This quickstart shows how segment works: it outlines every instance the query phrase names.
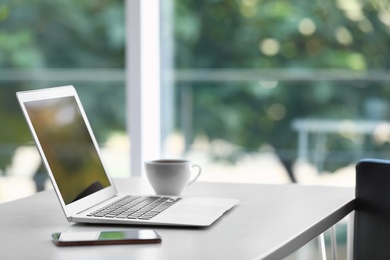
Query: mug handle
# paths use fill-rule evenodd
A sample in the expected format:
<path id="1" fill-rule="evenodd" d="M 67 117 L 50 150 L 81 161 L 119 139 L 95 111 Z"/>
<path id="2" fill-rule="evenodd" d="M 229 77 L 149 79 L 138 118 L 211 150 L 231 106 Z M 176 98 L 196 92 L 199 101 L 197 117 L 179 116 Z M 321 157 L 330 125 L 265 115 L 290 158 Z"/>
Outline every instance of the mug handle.
<path id="1" fill-rule="evenodd" d="M 196 181 L 199 177 L 201 173 L 201 167 L 198 165 L 195 164 L 191 166 L 191 169 L 196 168 L 198 169 L 198 172 L 196 176 L 190 181 L 189 181 L 187 185 L 189 185 Z"/>

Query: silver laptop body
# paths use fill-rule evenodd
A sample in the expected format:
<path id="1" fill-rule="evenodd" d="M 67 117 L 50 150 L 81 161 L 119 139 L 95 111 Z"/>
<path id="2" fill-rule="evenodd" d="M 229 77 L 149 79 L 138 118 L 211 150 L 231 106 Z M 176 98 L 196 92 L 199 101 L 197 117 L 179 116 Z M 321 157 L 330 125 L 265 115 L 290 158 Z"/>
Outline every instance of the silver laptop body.
<path id="1" fill-rule="evenodd" d="M 99 209 L 108 205 L 126 196 L 140 196 L 136 194 L 118 194 L 114 184 L 107 171 L 102 159 L 98 145 L 74 86 L 64 86 L 30 91 L 17 92 L 16 95 L 36 145 L 66 217 L 71 222 L 90 223 L 125 224 L 152 225 L 192 226 L 209 226 L 236 204 L 239 200 L 224 198 L 183 197 L 171 206 L 157 215 L 149 219 L 132 219 L 124 218 L 91 216 L 91 212 L 95 212 Z"/>

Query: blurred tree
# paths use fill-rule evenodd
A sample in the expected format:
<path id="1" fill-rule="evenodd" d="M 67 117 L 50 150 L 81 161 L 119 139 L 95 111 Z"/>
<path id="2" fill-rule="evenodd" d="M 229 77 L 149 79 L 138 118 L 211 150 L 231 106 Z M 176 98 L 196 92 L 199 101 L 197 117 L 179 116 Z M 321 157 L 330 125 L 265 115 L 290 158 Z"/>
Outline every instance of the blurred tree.
<path id="1" fill-rule="evenodd" d="M 0 70 L 21 69 L 39 69 L 46 68 L 50 69 L 101 68 L 124 68 L 125 39 L 124 28 L 124 0 L 118 0 L 111 1 L 105 0 L 92 1 L 58 0 L 53 1 L 47 0 L 29 1 L 3 0 L 0 4 Z M 16 82 L 0 81 L 0 117 L 3 125 L 0 131 L 0 171 L 6 168 L 17 146 L 32 140 L 22 116 L 15 97 L 15 91 L 59 85 L 72 84 L 77 88 L 86 109 L 90 114 L 91 123 L 96 126 L 96 133 L 98 140 L 103 141 L 111 131 L 118 130 L 124 131 L 124 84 L 110 83 L 92 83 L 79 83 L 70 78 L 68 82 L 47 82 L 38 80 L 33 82 L 23 81 Z M 103 102 L 101 97 L 105 97 L 107 101 Z M 109 99 L 115 99 L 114 103 Z"/>
<path id="2" fill-rule="evenodd" d="M 221 68 L 258 69 L 290 69 L 294 72 L 309 72 L 313 69 L 332 69 L 361 72 L 373 70 L 387 70 L 389 61 L 389 25 L 388 18 L 390 9 L 387 1 L 336 1 L 240 0 L 213 1 L 209 0 L 192 1 L 175 1 L 175 40 L 176 46 L 175 67 L 180 69 L 187 68 L 204 68 L 217 69 Z M 291 129 L 291 122 L 296 118 L 369 118 L 365 107 L 367 98 L 389 98 L 388 83 L 369 82 L 353 81 L 318 81 L 315 72 L 312 76 L 313 81 L 273 81 L 268 78 L 261 82 L 228 83 L 223 84 L 207 83 L 194 84 L 194 135 L 205 134 L 211 139 L 223 139 L 237 145 L 244 151 L 254 151 L 264 144 L 271 144 L 287 169 L 293 181 L 292 164 L 296 158 L 295 152 L 297 136 Z M 345 140 L 338 142 L 337 147 L 343 149 L 351 149 L 352 143 Z M 236 150 L 233 156 L 227 156 L 231 161 L 239 154 Z M 385 113 L 380 119 L 388 119 L 389 114 Z"/>
<path id="3" fill-rule="evenodd" d="M 335 69 L 362 72 L 374 70 L 387 70 L 389 65 L 389 4 L 384 0 L 315 1 L 263 0 L 181 0 L 175 1 L 175 68 L 227 69 L 289 69 L 309 72 L 313 69 Z M 205 134 L 212 140 L 223 139 L 235 144 L 244 152 L 255 151 L 264 144 L 272 144 L 289 171 L 295 158 L 296 136 L 291 130 L 291 121 L 296 118 L 365 118 L 388 119 L 388 111 L 380 115 L 367 110 L 367 100 L 383 100 L 390 97 L 388 82 L 363 81 L 337 82 L 315 80 L 318 75 L 313 74 L 313 81 L 274 81 L 268 77 L 259 82 L 199 83 L 193 85 L 194 101 L 194 135 Z M 0 69 L 49 68 L 124 68 L 124 0 L 107 1 L 43 0 L 33 1 L 3 0 L 0 4 Z M 93 125 L 99 140 L 103 141 L 112 130 L 124 130 L 124 96 L 122 90 L 113 92 L 114 84 L 66 82 L 76 85 Z M 13 143 L 23 143 L 31 140 L 14 96 L 16 91 L 47 86 L 47 82 L 10 82 L 2 81 L 0 87 L 0 116 L 3 126 L 0 130 L 0 144 L 6 144 L 8 156 L 0 158 L 0 169 L 4 169 L 9 162 Z M 344 150 L 352 145 L 349 141 L 335 142 L 329 144 Z M 226 158 L 233 161 L 240 155 L 241 151 L 235 151 Z M 102 102 L 103 97 L 111 101 Z"/>

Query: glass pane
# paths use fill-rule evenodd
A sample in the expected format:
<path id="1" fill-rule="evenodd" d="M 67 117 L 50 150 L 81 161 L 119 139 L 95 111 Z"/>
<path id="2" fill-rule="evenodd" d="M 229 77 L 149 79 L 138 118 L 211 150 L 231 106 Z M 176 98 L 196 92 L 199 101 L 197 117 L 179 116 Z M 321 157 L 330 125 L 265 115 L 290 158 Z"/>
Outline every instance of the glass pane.
<path id="1" fill-rule="evenodd" d="M 0 116 L 2 120 L 2 127 L 0 131 L 0 201 L 25 195 L 50 186 L 45 171 L 40 165 L 40 161 L 15 96 L 17 91 L 66 85 L 74 85 L 79 94 L 107 162 L 107 166 L 114 176 L 127 175 L 129 171 L 128 141 L 125 135 L 125 120 L 124 45 L 125 41 L 124 22 L 124 0 L 107 1 L 69 1 L 55 0 L 27 1 L 5 0 L 0 3 Z"/>
<path id="2" fill-rule="evenodd" d="M 362 157 L 389 158 L 389 84 L 387 55 L 390 51 L 388 46 L 389 6 L 386 1 L 296 1 L 280 0 L 276 1 L 240 0 L 216 1 L 204 0 L 200 1 L 174 1 L 171 7 L 173 15 L 172 21 L 173 40 L 172 80 L 174 101 L 171 117 L 175 119 L 165 137 L 167 154 L 187 157 L 205 166 L 201 179 L 231 181 L 284 183 L 294 181 L 298 182 L 350 186 L 354 186 L 354 164 Z"/>

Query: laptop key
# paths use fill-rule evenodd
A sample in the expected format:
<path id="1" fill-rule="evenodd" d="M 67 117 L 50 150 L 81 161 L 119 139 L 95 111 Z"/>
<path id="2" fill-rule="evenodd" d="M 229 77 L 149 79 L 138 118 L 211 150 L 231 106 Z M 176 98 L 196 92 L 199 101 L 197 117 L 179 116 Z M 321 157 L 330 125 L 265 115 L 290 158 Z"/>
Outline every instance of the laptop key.
<path id="1" fill-rule="evenodd" d="M 115 215 L 106 215 L 103 217 L 110 218 L 115 218 L 117 216 Z"/>
<path id="2" fill-rule="evenodd" d="M 125 215 L 117 215 L 116 218 L 121 218 L 125 219 L 129 216 L 127 214 Z"/>
<path id="3" fill-rule="evenodd" d="M 137 219 L 145 220 L 149 220 L 153 217 L 144 216 L 142 216 Z"/>

